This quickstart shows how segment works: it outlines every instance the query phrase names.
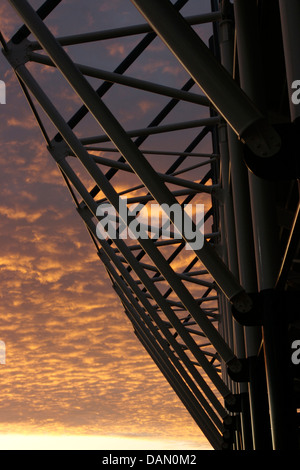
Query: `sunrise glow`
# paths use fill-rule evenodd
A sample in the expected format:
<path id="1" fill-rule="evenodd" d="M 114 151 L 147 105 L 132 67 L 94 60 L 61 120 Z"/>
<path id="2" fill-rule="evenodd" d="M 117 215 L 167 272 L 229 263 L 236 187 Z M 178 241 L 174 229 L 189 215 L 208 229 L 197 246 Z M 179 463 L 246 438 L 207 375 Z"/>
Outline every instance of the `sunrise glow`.
<path id="1" fill-rule="evenodd" d="M 93 436 L 85 436 L 63 435 L 59 436 L 51 435 L 28 435 L 12 434 L 10 435 L 0 435 L 0 450 L 97 450 L 101 451 L 118 450 L 211 450 L 211 447 L 205 443 L 200 445 L 195 442 L 176 441 L 132 438 L 108 436 L 109 437 Z"/>

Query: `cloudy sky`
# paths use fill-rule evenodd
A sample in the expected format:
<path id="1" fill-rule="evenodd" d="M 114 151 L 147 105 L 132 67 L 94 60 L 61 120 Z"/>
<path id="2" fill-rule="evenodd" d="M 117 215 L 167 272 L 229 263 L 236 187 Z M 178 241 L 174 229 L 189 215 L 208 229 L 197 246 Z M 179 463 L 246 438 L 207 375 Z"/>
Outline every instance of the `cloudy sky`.
<path id="1" fill-rule="evenodd" d="M 0 248 L 0 339 L 6 343 L 6 364 L 0 366 L 0 449 L 36 446 L 64 446 L 103 448 L 153 448 L 194 449 L 208 446 L 199 429 L 136 338 L 103 268 L 54 161 L 47 151 L 44 141 L 13 73 L 2 54 L 0 58 L 0 79 L 6 82 L 7 104 L 0 106 L 1 119 L 0 136 Z M 46 21 L 52 32 L 59 36 L 145 22 L 129 0 L 102 0 L 96 1 L 64 0 Z M 188 78 L 182 68 L 157 39 L 129 71 L 141 78 L 181 87 Z M 132 129 L 148 125 L 165 102 L 159 97 L 141 94 L 134 109 L 130 108 L 131 92 L 117 87 L 104 98 L 125 128 Z M 137 43 L 140 38 L 134 36 L 123 40 L 117 39 L 89 45 L 88 54 L 83 46 L 66 49 L 74 60 L 112 71 Z M 81 106 L 78 98 L 63 85 L 52 69 L 36 64 L 31 67 L 65 116 L 70 117 Z M 22 22 L 6 0 L 2 0 L 0 7 L 0 29 L 7 41 Z M 202 1 L 200 12 L 198 0 L 191 0 L 182 13 L 189 15 L 209 11 L 209 1 Z M 186 119 L 199 118 L 199 108 L 193 105 Z M 36 8 L 43 2 L 30 0 L 30 4 Z M 47 128 L 51 137 L 55 135 L 50 124 Z M 187 130 L 185 137 L 189 141 L 192 133 Z M 97 129 L 89 128 L 92 136 Z M 71 436 L 67 442 L 63 440 L 66 435 Z M 185 107 L 176 111 L 183 114 Z M 88 128 L 79 127 L 79 133 Z M 119 190 L 125 182 L 119 181 Z"/>

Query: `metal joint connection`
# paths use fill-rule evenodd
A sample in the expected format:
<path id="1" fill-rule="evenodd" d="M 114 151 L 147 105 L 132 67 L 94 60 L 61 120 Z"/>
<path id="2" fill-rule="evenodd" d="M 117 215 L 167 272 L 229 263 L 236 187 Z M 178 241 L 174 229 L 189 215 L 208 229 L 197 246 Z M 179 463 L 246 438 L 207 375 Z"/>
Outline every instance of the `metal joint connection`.
<path id="1" fill-rule="evenodd" d="M 70 154 L 70 149 L 66 142 L 62 140 L 60 142 L 53 140 L 48 147 L 49 152 L 58 164 L 62 161 L 66 159 Z"/>
<path id="2" fill-rule="evenodd" d="M 3 53 L 14 70 L 17 70 L 19 66 L 25 65 L 30 59 L 29 57 L 30 49 L 30 40 L 25 39 L 16 45 L 13 41 L 9 41 L 6 45 L 6 47 L 3 51 Z"/>

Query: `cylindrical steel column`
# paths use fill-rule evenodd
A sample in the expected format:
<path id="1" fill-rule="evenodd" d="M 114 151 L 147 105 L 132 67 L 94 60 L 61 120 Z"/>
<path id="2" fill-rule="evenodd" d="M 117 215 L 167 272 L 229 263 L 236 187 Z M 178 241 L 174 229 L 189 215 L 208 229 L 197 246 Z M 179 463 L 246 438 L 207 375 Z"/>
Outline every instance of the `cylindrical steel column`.
<path id="1" fill-rule="evenodd" d="M 249 172 L 250 191 L 257 271 L 259 292 L 264 293 L 274 289 L 277 277 L 280 262 L 279 257 L 279 237 L 275 210 L 276 204 L 276 196 L 274 184 L 259 178 Z M 290 427 L 288 416 L 290 415 L 289 382 L 287 375 L 288 363 L 282 370 L 277 363 L 278 355 L 275 351 L 281 351 L 284 357 L 285 344 L 283 326 L 285 322 L 274 322 L 273 313 L 268 303 L 263 305 L 263 336 L 266 374 L 273 446 L 273 450 L 287 450 L 287 444 L 286 433 L 292 436 L 293 432 Z M 259 41 L 258 20 L 258 9 L 256 0 L 235 0 L 234 6 L 237 40 L 237 46 L 241 86 L 255 103 L 264 111 L 265 107 L 264 86 L 262 82 L 262 62 L 261 49 Z M 282 381 L 287 385 L 282 388 Z M 285 428 L 285 434 L 281 431 Z"/>
<path id="2" fill-rule="evenodd" d="M 233 132 L 228 126 L 228 141 L 230 157 L 230 176 L 231 180 L 234 210 L 237 249 L 239 270 L 238 275 L 241 283 L 247 292 L 257 292 L 257 282 L 250 202 L 248 172 L 243 160 L 242 146 Z M 261 329 L 257 327 L 244 327 L 245 355 L 251 363 L 249 370 L 249 384 L 240 384 L 241 398 L 243 402 L 242 418 L 244 425 L 244 433 L 243 437 L 245 449 L 253 448 L 257 450 L 265 447 L 265 438 L 266 434 L 264 430 L 266 425 L 268 429 L 268 408 L 264 411 L 262 395 L 265 390 L 261 376 L 257 374 L 260 363 L 256 359 L 261 341 Z M 220 45 L 222 65 L 234 76 L 234 33 L 232 20 L 224 19 L 220 24 Z M 255 362 L 256 368 L 252 367 Z M 249 392 L 249 400 L 247 396 Z M 248 408 L 250 405 L 250 413 Z M 250 422 L 248 419 L 250 414 Z"/>
<path id="3" fill-rule="evenodd" d="M 259 290 L 274 288 L 279 267 L 278 232 L 276 221 L 275 201 L 276 196 L 274 184 L 256 177 L 254 174 L 249 172 L 250 192 L 253 222 L 257 273 L 258 277 Z M 259 77 L 263 76 L 261 72 L 262 60 L 258 39 L 257 17 L 258 13 L 257 8 L 256 1 L 250 0 L 245 3 L 240 0 L 236 0 L 234 4 L 236 27 L 239 70 L 241 86 L 258 106 L 264 111 L 266 106 L 264 92 L 264 87 L 262 81 Z"/>

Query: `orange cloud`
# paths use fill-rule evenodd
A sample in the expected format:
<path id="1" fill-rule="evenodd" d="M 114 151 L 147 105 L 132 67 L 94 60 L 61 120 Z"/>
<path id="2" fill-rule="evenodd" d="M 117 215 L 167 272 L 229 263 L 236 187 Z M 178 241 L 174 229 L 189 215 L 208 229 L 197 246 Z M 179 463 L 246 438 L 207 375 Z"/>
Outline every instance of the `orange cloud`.
<path id="1" fill-rule="evenodd" d="M 5 216 L 11 219 L 17 220 L 24 219 L 29 222 L 31 223 L 36 221 L 42 216 L 43 212 L 44 211 L 35 212 L 31 212 L 33 213 L 29 214 L 25 211 L 17 208 L 10 208 L 2 206 L 0 206 L 0 214 Z"/>
<path id="2" fill-rule="evenodd" d="M 143 100 L 138 103 L 138 105 L 139 107 L 143 113 L 144 114 L 148 112 L 148 111 L 156 106 L 155 102 L 146 100 Z"/>
<path id="3" fill-rule="evenodd" d="M 121 58 L 125 56 L 125 48 L 123 44 L 118 43 L 114 43 L 114 44 L 107 45 L 107 49 L 110 56 L 117 56 L 121 57 Z"/>
<path id="4" fill-rule="evenodd" d="M 0 7 L 1 29 L 2 32 L 7 39 L 13 32 L 15 32 L 16 28 L 21 25 L 21 20 L 19 20 L 19 17 L 13 14 L 14 12 L 11 6 L 7 3 L 3 3 Z"/>
<path id="5" fill-rule="evenodd" d="M 30 116 L 29 119 L 23 120 L 24 119 L 12 118 L 8 119 L 7 123 L 9 127 L 10 126 L 15 127 L 20 127 L 26 129 L 32 129 L 36 127 L 36 122 L 35 118 Z"/>
<path id="6" fill-rule="evenodd" d="M 99 11 L 102 12 L 106 12 L 117 9 L 120 3 L 120 0 L 112 0 L 108 1 L 103 1 L 101 5 L 99 7 Z"/>

